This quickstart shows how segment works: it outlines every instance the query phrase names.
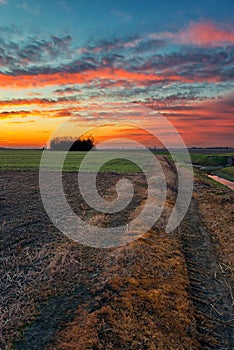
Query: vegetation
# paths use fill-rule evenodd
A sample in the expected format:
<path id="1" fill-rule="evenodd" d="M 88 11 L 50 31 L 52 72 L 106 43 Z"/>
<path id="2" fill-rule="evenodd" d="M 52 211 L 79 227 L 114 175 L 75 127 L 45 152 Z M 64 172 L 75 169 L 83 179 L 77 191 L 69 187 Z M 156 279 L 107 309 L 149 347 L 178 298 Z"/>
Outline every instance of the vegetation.
<path id="1" fill-rule="evenodd" d="M 228 163 L 229 155 L 213 154 L 215 155 L 201 154 L 190 154 L 191 158 L 193 164 L 204 166 L 224 166 Z"/>
<path id="2" fill-rule="evenodd" d="M 0 170 L 38 170 L 39 168 L 42 154 L 42 150 L 0 150 Z M 100 172 L 118 172 L 123 173 L 134 172 L 138 172 L 141 170 L 136 165 L 126 160 L 120 158 L 116 158 L 116 151 L 104 151 L 96 150 L 94 155 L 90 158 L 90 163 L 87 171 L 92 171 L 93 166 L 96 164 L 100 164 L 103 158 L 104 152 L 110 153 L 113 152 L 113 159 L 100 168 Z M 227 165 L 228 159 L 232 154 L 193 154 L 192 152 L 191 157 L 192 163 L 203 166 L 212 166 Z M 87 153 L 87 152 L 78 151 L 76 152 L 68 152 L 64 164 L 63 171 L 78 171 L 81 162 Z M 233 167 L 229 167 L 213 172 L 217 175 L 233 181 Z M 159 149 L 153 152 L 156 155 L 166 155 L 169 159 L 171 158 L 168 151 Z M 53 151 L 49 156 L 52 160 L 60 156 L 62 151 Z M 51 167 L 53 162 L 48 165 Z"/>
<path id="3" fill-rule="evenodd" d="M 196 169 L 194 169 L 195 183 L 202 183 L 204 187 L 208 188 L 207 189 L 213 186 L 215 186 L 217 188 L 223 189 L 227 187 L 223 184 L 214 180 L 206 175 L 208 174 L 204 172 L 199 169 L 194 168 Z"/>
<path id="4" fill-rule="evenodd" d="M 85 138 L 78 137 L 80 138 L 76 139 L 69 137 L 59 137 L 52 140 L 50 146 L 51 150 L 64 151 L 89 151 L 94 148 L 95 142 L 93 136 L 89 136 Z"/>
<path id="5" fill-rule="evenodd" d="M 216 175 L 220 177 L 224 178 L 230 181 L 234 181 L 234 166 L 229 166 L 231 167 L 227 167 L 217 170 L 213 171 L 214 175 Z"/>
<path id="6" fill-rule="evenodd" d="M 0 169 L 3 170 L 36 170 L 39 168 L 42 151 L 36 150 L 0 150 Z"/>
<path id="7" fill-rule="evenodd" d="M 173 349 L 197 349 L 195 321 L 192 312 L 192 305 L 189 299 L 187 291 L 189 284 L 184 261 L 177 240 L 160 237 L 155 243 L 147 244 L 143 241 L 130 245 L 126 248 L 117 250 L 117 258 L 113 257 L 115 264 L 107 267 L 102 277 L 105 288 L 101 287 L 99 294 L 93 301 L 94 303 L 101 299 L 103 305 L 99 305 L 95 310 L 90 311 L 90 304 L 86 303 L 86 311 L 82 305 L 78 307 L 74 320 L 58 333 L 54 342 L 48 350 L 56 349 L 60 350 L 65 349 L 87 350 L 92 349 L 135 349 Z"/>
<path id="8" fill-rule="evenodd" d="M 36 150 L 5 150 L 0 152 L 0 170 L 38 170 L 40 166 L 42 151 Z M 123 159 L 119 158 L 116 159 L 116 152 L 106 151 L 95 151 L 94 155 L 90 156 L 90 161 L 88 166 L 87 171 L 92 171 L 93 167 L 97 164 L 101 164 L 105 155 L 106 154 L 110 155 L 111 152 L 113 155 L 113 160 L 106 163 L 100 168 L 100 172 L 104 173 L 107 172 L 117 172 L 121 173 L 136 172 L 140 171 L 139 167 L 133 163 Z M 68 152 L 63 167 L 63 171 L 78 171 L 81 163 L 87 152 Z M 48 150 L 48 157 L 50 161 L 48 163 L 50 170 L 53 166 L 55 171 L 57 164 L 53 165 L 55 158 L 62 156 L 62 151 L 57 151 L 49 152 Z"/>

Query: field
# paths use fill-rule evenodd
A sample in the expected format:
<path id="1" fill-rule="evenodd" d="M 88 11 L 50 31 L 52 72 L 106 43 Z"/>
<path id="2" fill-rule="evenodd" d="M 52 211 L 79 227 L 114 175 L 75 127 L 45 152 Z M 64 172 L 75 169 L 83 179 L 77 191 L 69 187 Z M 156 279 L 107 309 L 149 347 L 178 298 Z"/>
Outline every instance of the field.
<path id="1" fill-rule="evenodd" d="M 38 150 L 9 150 L 5 151 L 0 151 L 0 170 L 38 170 L 40 166 L 42 151 Z M 118 172 L 122 173 L 135 172 L 140 172 L 139 168 L 134 164 L 124 160 L 119 161 L 114 159 L 106 164 L 102 168 L 101 166 L 100 172 Z M 63 167 L 63 171 L 77 171 L 79 168 L 81 162 L 85 156 L 87 152 L 69 152 L 65 160 Z M 54 159 L 59 158 L 64 152 L 54 151 L 48 154 L 50 159 L 51 157 L 51 162 L 49 162 L 49 166 L 56 170 L 57 165 L 55 164 L 53 168 L 53 163 Z M 97 163 L 102 159 L 102 153 L 98 152 L 92 157 L 90 165 L 90 169 L 92 170 L 93 166 Z M 109 155 L 112 152 L 108 152 Z"/>
<path id="2" fill-rule="evenodd" d="M 232 349 L 234 345 L 233 332 L 233 271 L 234 263 L 233 206 L 234 196 L 233 191 L 209 179 L 200 169 L 195 169 L 194 193 L 188 213 L 178 228 L 173 233 L 166 233 L 165 227 L 175 202 L 177 191 L 177 180 L 174 167 L 169 158 L 161 153 L 158 157 L 167 179 L 168 189 L 165 207 L 159 220 L 150 231 L 136 241 L 120 247 L 106 249 L 86 247 L 67 238 L 54 227 L 46 213 L 41 202 L 38 181 L 38 170 L 41 152 L 36 151 L 0 151 L 1 180 L 0 185 L 1 274 L 0 285 L 1 293 L 0 348 L 4 350 L 14 349 L 23 350 L 98 350 L 131 349 L 168 350 Z M 130 163 L 121 161 L 109 162 L 97 177 L 97 184 L 100 192 L 108 201 L 116 197 L 115 186 L 119 179 L 128 178 L 134 185 L 134 197 L 127 208 L 118 213 L 102 215 L 87 205 L 79 193 L 76 170 L 84 154 L 70 154 L 66 161 L 63 182 L 67 200 L 75 213 L 90 223 L 102 226 L 120 225 L 128 222 L 136 215 L 138 206 L 147 198 L 147 187 L 143 174 Z"/>
<path id="3" fill-rule="evenodd" d="M 211 154 L 213 155 L 207 154 L 191 154 L 191 159 L 193 163 L 198 165 L 205 166 L 223 166 L 227 164 L 228 162 L 228 157 L 233 154 L 226 155 L 228 154 Z"/>
<path id="4" fill-rule="evenodd" d="M 39 169 L 42 152 L 41 150 L 0 150 L 0 170 L 37 170 Z M 233 150 L 226 151 L 226 153 L 222 150 L 216 150 L 210 151 L 189 149 L 192 163 L 203 166 L 224 166 L 227 164 L 229 156 L 234 156 Z M 114 159 L 100 169 L 100 172 L 118 172 L 122 173 L 135 172 L 139 172 L 139 167 L 124 160 L 116 160 Z M 64 163 L 63 171 L 77 171 L 83 158 L 87 154 L 84 152 L 69 152 Z M 171 159 L 169 153 L 165 150 L 159 150 L 161 149 L 152 151 L 156 155 L 163 155 Z M 93 157 L 92 163 L 94 164 L 99 161 L 98 157 L 102 158 L 102 152 L 97 151 Z M 51 156 L 53 159 L 56 155 L 60 156 L 63 152 L 53 151 Z M 225 171 L 231 175 L 232 171 Z M 111 151 L 106 151 L 107 154 L 111 154 Z M 116 156 L 116 151 L 112 153 Z M 92 168 L 92 164 L 91 162 L 90 168 Z M 120 154 L 123 151 L 119 150 Z"/>

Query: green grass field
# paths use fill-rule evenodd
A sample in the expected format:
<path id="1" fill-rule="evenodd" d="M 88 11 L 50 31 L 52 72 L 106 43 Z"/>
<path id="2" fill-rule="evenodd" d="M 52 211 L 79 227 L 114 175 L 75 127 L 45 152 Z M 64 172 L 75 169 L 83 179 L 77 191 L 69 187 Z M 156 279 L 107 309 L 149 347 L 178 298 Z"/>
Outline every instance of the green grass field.
<path id="1" fill-rule="evenodd" d="M 0 150 L 0 170 L 35 170 L 35 171 L 39 169 L 42 155 L 42 151 L 36 150 Z M 118 172 L 122 173 L 137 172 L 141 172 L 140 168 L 135 164 L 127 160 L 123 159 L 113 159 L 105 164 L 100 168 L 99 172 Z M 63 165 L 63 171 L 76 171 L 79 169 L 81 162 L 85 156 L 87 152 L 69 152 L 67 156 Z M 46 167 L 52 170 L 58 170 L 58 159 L 62 156 L 63 152 L 52 151 L 54 152 L 48 152 L 48 156 L 47 163 Z M 85 168 L 85 171 L 92 171 L 95 167 L 97 165 L 101 164 L 104 158 L 103 152 L 95 152 L 90 158 L 88 167 Z M 116 158 L 116 152 L 112 153 L 114 158 Z M 107 153 L 110 155 L 110 152 Z M 144 158 L 143 161 L 144 164 Z"/>
<path id="2" fill-rule="evenodd" d="M 190 154 L 191 158 L 193 164 L 195 164 L 203 166 L 224 166 L 227 164 L 228 160 L 228 158 L 234 154 L 215 154 L 211 155 L 207 154 Z"/>
<path id="3" fill-rule="evenodd" d="M 34 150 L 1 150 L 0 153 L 0 169 L 3 170 L 37 170 L 39 167 L 42 151 Z"/>
<path id="4" fill-rule="evenodd" d="M 42 152 L 41 150 L 0 150 L 0 170 L 39 170 Z M 96 164 L 101 164 L 104 157 L 105 152 L 110 155 L 113 154 L 113 159 L 100 168 L 100 172 L 118 172 L 122 173 L 135 172 L 140 172 L 140 168 L 131 162 L 123 159 L 116 159 L 116 152 L 110 151 L 101 152 L 97 150 L 91 158 L 90 164 L 86 170 L 88 171 L 92 171 Z M 229 156 L 234 155 L 234 153 L 228 154 L 203 154 L 191 153 L 191 159 L 192 163 L 204 166 L 209 166 L 226 165 L 228 160 Z M 87 154 L 84 152 L 69 152 L 65 160 L 63 167 L 63 171 L 77 171 L 83 158 Z M 55 170 L 58 168 L 56 158 L 61 156 L 62 152 L 55 151 L 51 152 L 48 152 L 49 156 L 48 164 L 50 168 Z M 233 179 L 233 169 L 225 168 L 220 170 L 218 175 L 229 179 Z M 152 153 L 160 155 L 165 155 L 172 158 L 166 150 L 157 150 Z M 141 156 L 141 152 L 136 152 L 139 156 L 144 165 L 144 157 Z M 120 155 L 121 151 L 119 151 Z"/>

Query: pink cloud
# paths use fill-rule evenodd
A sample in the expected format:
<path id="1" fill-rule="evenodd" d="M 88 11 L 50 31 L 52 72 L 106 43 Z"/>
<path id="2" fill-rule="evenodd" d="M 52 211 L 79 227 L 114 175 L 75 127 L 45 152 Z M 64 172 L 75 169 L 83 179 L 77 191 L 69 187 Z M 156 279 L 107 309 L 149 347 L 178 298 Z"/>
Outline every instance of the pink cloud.
<path id="1" fill-rule="evenodd" d="M 192 22 L 184 29 L 180 31 L 175 33 L 169 32 L 156 33 L 150 34 L 150 37 L 154 39 L 168 39 L 180 44 L 189 44 L 208 47 L 211 46 L 216 46 L 220 44 L 229 43 L 234 43 L 234 27 L 224 28 L 218 25 L 211 21 L 204 21 L 198 23 Z"/>

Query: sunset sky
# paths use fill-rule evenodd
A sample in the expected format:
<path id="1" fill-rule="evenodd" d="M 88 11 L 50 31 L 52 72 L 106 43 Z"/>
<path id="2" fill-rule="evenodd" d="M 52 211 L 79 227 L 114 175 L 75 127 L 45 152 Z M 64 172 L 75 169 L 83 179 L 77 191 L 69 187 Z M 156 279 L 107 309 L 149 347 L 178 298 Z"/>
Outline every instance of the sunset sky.
<path id="1" fill-rule="evenodd" d="M 102 140 L 114 137 L 129 136 L 150 145 L 157 145 L 156 141 L 150 138 L 149 134 L 125 127 L 121 130 L 120 123 L 135 123 L 148 130 L 157 130 L 157 114 L 148 115 L 145 110 L 158 112 L 172 123 L 189 147 L 224 146 L 234 147 L 234 82 L 234 27 L 233 22 L 234 0 L 202 0 L 193 1 L 122 0 L 117 1 L 103 0 L 79 0 L 75 1 L 57 0 L 50 1 L 40 0 L 0 0 L 0 146 L 9 147 L 42 147 L 47 143 L 51 135 L 60 125 L 60 135 L 76 135 L 90 128 L 96 127 L 100 124 L 107 124 L 100 135 L 100 127 L 94 132 L 94 136 Z"/>

